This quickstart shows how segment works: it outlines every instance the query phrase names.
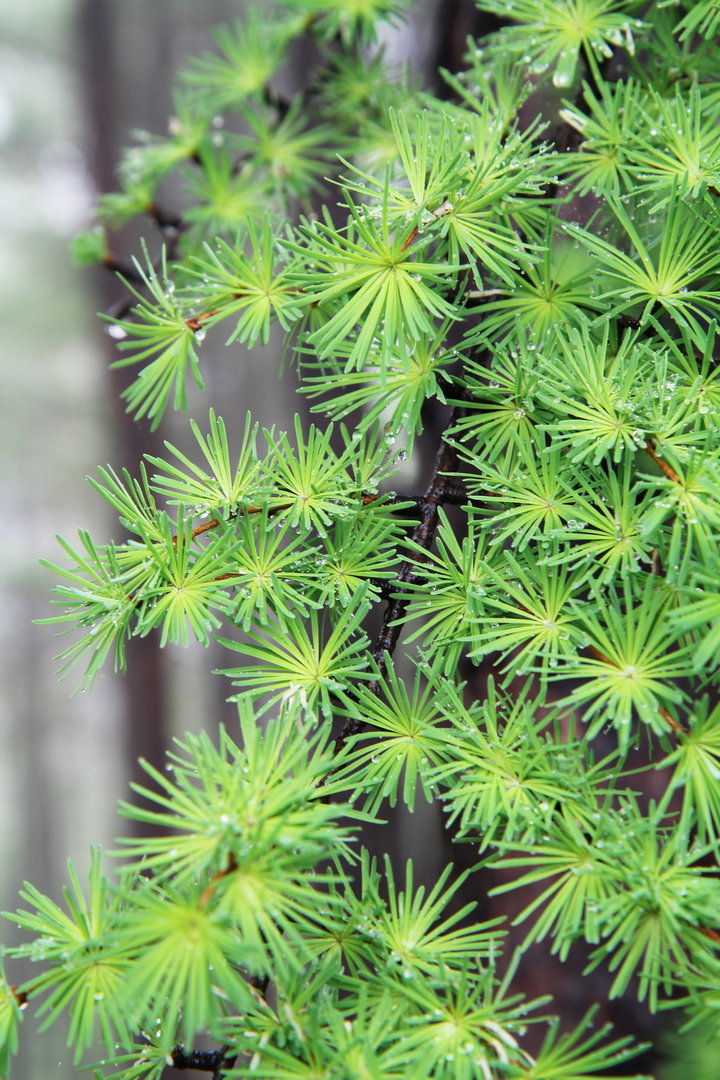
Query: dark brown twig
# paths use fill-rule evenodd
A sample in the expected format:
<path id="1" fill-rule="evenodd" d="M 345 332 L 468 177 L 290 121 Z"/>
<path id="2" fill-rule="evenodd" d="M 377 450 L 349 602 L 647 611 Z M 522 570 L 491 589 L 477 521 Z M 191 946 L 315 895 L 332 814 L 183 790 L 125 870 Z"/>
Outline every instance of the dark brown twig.
<path id="1" fill-rule="evenodd" d="M 231 1069 L 235 1064 L 237 1055 L 232 1053 L 230 1047 L 223 1046 L 211 1051 L 202 1051 L 198 1050 L 186 1051 L 183 1045 L 177 1045 L 172 1052 L 172 1067 L 178 1070 L 192 1069 L 211 1073 L 214 1080 L 222 1080 L 225 1074 L 225 1070 Z"/>
<path id="2" fill-rule="evenodd" d="M 676 473 L 668 463 L 657 454 L 654 443 L 651 439 L 647 439 L 645 443 L 645 449 L 655 463 L 661 470 L 667 478 L 676 483 L 682 483 L 680 476 Z"/>
<path id="3" fill-rule="evenodd" d="M 439 507 L 446 502 L 457 502 L 459 491 L 457 485 L 447 481 L 447 475 L 457 464 L 456 450 L 442 437 L 438 450 L 429 485 L 423 498 L 417 502 L 421 518 L 411 536 L 412 542 L 428 552 L 433 544 L 439 521 Z M 386 668 L 386 656 L 393 654 L 401 632 L 401 620 L 406 610 L 408 599 L 400 592 L 389 599 L 384 615 L 382 625 L 373 650 L 373 657 L 382 678 Z M 356 717 L 349 717 L 336 741 L 336 750 L 341 750 L 348 737 L 357 733 L 362 727 L 362 721 Z M 403 563 L 395 585 L 401 586 L 414 578 L 417 568 L 417 561 Z M 454 427 L 464 411 L 464 406 L 456 406 L 447 425 L 446 432 Z M 380 683 L 377 679 L 368 684 L 370 691 L 380 694 Z"/>

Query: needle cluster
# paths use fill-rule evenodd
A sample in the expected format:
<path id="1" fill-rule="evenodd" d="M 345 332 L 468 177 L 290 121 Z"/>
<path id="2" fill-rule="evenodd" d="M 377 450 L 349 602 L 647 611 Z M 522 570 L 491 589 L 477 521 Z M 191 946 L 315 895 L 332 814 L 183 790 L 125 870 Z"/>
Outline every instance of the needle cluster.
<path id="1" fill-rule="evenodd" d="M 6 1074 L 24 1004 L 65 1025 L 78 1060 L 94 1060 L 97 1080 L 161 1080 L 169 1067 L 268 1079 L 578 1080 L 615 1074 L 639 1048 L 585 1019 L 573 1032 L 561 1028 L 547 999 L 527 1000 L 514 986 L 530 945 L 607 974 L 608 998 L 631 994 L 651 1012 L 672 1007 L 720 1037 L 720 544 L 720 82 L 717 4 L 582 0 L 484 0 L 478 6 L 506 23 L 469 50 L 440 98 L 388 66 L 377 38 L 384 21 L 403 18 L 402 0 L 280 0 L 273 20 L 258 11 L 216 33 L 216 47 L 182 72 L 168 137 L 142 136 L 121 162 L 119 191 L 100 200 L 99 227 L 76 242 L 79 261 L 103 261 L 127 283 L 127 307 L 108 321 L 128 377 L 127 408 L 158 426 L 167 408 L 185 409 L 188 379 L 202 385 L 204 340 L 224 335 L 229 355 L 285 338 L 284 354 L 314 419 L 260 432 L 252 416 L 210 414 L 190 421 L 194 451 L 173 446 L 120 473 L 104 468 L 92 485 L 114 511 L 125 540 L 60 540 L 53 622 L 73 637 L 60 658 L 64 671 L 80 662 L 85 687 L 109 661 L 121 672 L 128 638 L 159 630 L 159 642 L 218 641 L 238 727 L 184 738 L 120 811 L 136 823 L 110 878 L 95 851 L 86 889 L 74 869 L 60 904 L 26 884 L 16 921 L 29 939 L 7 952 L 38 967 L 22 986 L 0 981 L 0 1073 Z M 412 815 L 420 799 L 439 805 L 448 838 L 476 847 L 479 867 L 419 885 L 415 869 L 370 857 L 360 827 L 391 821 L 399 803 Z M 281 98 L 273 80 L 292 46 L 311 39 L 319 59 L 293 101 Z M 485 890 L 497 898 L 517 889 L 524 939 L 515 957 L 503 956 L 504 920 L 482 917 Z M 148 237 L 132 266 L 112 256 L 109 235 L 138 214 L 150 220 Z M 402 460 L 422 443 L 436 463 L 414 491 L 397 490 Z M 181 191 L 182 213 L 164 207 L 165 191 Z"/>

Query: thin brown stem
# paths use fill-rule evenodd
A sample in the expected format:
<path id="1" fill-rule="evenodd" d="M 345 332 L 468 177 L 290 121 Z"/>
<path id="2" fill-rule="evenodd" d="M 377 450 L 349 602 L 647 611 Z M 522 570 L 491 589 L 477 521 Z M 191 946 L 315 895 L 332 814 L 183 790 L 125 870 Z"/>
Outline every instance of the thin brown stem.
<path id="1" fill-rule="evenodd" d="M 224 869 L 220 870 L 213 874 L 208 884 L 203 891 L 198 902 L 198 906 L 202 908 L 206 906 L 215 894 L 217 881 L 221 880 L 236 870 L 238 865 L 232 852 L 231 852 L 228 859 L 228 864 Z"/>
<path id="2" fill-rule="evenodd" d="M 663 460 L 657 453 L 652 439 L 647 439 L 645 443 L 645 449 L 658 467 L 660 468 L 667 478 L 676 483 L 682 483 L 681 479 L 668 463 Z"/>
<path id="3" fill-rule="evenodd" d="M 195 333 L 203 327 L 203 324 L 216 315 L 220 314 L 219 309 L 214 309 L 189 318 L 185 320 L 187 327 Z"/>
<path id="4" fill-rule="evenodd" d="M 684 727 L 677 721 L 673 717 L 663 706 L 658 709 L 660 715 L 674 732 L 676 736 L 687 736 L 688 733 Z"/>
<path id="5" fill-rule="evenodd" d="M 221 522 L 220 519 L 213 518 L 193 528 L 191 535 L 191 539 L 195 539 L 201 535 L 220 526 Z M 264 508 L 255 506 L 248 506 L 237 512 L 246 515 L 252 515 L 261 513 Z M 272 508 L 268 511 L 271 515 L 287 509 L 293 504 L 287 503 Z M 238 514 L 231 514 L 230 519 L 234 518 Z M 177 542 L 177 537 L 173 537 L 173 541 Z"/>
<path id="6" fill-rule="evenodd" d="M 404 253 L 406 250 L 419 234 L 419 230 L 417 226 L 415 226 L 410 233 L 404 242 L 401 248 L 401 253 Z"/>

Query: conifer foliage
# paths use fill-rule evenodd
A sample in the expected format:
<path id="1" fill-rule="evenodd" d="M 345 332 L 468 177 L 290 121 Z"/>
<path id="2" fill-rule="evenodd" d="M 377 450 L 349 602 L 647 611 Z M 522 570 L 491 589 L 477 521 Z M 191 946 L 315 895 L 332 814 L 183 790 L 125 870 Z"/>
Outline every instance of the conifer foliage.
<path id="1" fill-rule="evenodd" d="M 557 1023 L 549 1000 L 526 1000 L 513 985 L 527 947 L 542 940 L 563 961 L 584 947 L 589 970 L 606 969 L 610 998 L 632 993 L 650 1012 L 671 1007 L 720 1039 L 720 598 L 720 80 L 717 3 L 616 0 L 483 0 L 502 28 L 468 45 L 465 65 L 436 97 L 387 64 L 378 32 L 406 12 L 404 0 L 282 0 L 217 31 L 215 47 L 181 71 L 170 135 L 144 138 L 122 158 L 119 191 L 100 200 L 98 229 L 77 239 L 77 258 L 119 270 L 129 288 L 126 310 L 110 320 L 129 411 L 158 425 L 167 408 L 184 409 L 189 382 L 202 385 L 204 340 L 225 335 L 228 357 L 285 336 L 284 362 L 315 419 L 261 432 L 252 417 L 209 412 L 190 421 L 195 451 L 175 448 L 92 481 L 128 540 L 61 539 L 53 622 L 72 635 L 59 661 L 88 687 L 104 664 L 123 670 L 127 638 L 159 630 L 159 642 L 219 641 L 238 724 L 181 740 L 120 812 L 138 824 L 113 873 L 96 850 L 86 883 L 72 867 L 62 900 L 25 885 L 14 919 L 29 937 L 9 952 L 0 993 L 0 1074 L 8 1074 L 24 1005 L 65 1026 L 77 1060 L 116 1080 L 157 1080 L 177 1069 L 270 1080 L 389 1078 L 573 1080 L 624 1073 L 638 1046 L 586 1020 L 574 1031 Z M 448 836 L 474 846 L 483 875 L 446 867 L 434 884 L 369 855 L 360 841 L 363 822 L 389 822 L 399 803 L 412 813 L 420 799 L 438 803 Z M 515 957 L 503 956 L 504 920 L 485 921 L 456 895 L 481 890 L 497 869 L 495 894 L 522 889 L 524 943 Z M 417 491 L 404 491 L 395 474 L 421 441 L 431 403 L 445 425 Z M 293 46 L 312 40 L 317 58 L 293 100 L 278 95 L 273 80 Z M 107 238 L 127 221 L 148 215 L 147 240 L 132 266 L 118 265 Z M 17 956 L 36 965 L 24 985 L 11 981 Z M 661 798 L 647 799 L 643 781 L 662 769 Z M 180 191 L 181 215 L 163 201 Z"/>

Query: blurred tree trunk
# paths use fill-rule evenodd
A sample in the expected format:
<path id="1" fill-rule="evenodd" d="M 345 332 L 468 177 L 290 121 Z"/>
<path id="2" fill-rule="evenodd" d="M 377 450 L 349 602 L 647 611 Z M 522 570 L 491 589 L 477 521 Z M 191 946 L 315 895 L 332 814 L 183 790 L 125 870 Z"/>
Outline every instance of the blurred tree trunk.
<path id="1" fill-rule="evenodd" d="M 148 102 L 156 101 L 157 93 L 148 81 L 150 77 L 160 85 L 170 77 L 168 49 L 164 45 L 170 35 L 166 4 L 160 0 L 144 8 L 142 15 L 143 32 L 156 48 L 156 64 L 152 69 L 138 72 L 135 68 L 136 57 L 121 54 L 122 23 L 134 13 L 114 0 L 80 0 L 78 11 L 78 29 L 88 136 L 87 159 L 97 193 L 115 188 L 115 171 L 121 150 L 128 140 L 127 97 L 135 75 L 145 89 Z M 162 655 L 153 636 L 131 639 L 128 645 L 128 672 L 121 682 L 124 705 L 127 756 L 126 773 L 134 781 L 143 775 L 137 763 L 140 756 L 159 766 L 167 744 L 166 683 Z M 120 396 L 127 382 L 123 372 L 110 370 L 110 365 L 117 356 L 111 341 L 97 326 L 102 340 L 101 353 L 108 367 L 107 388 L 111 405 L 112 429 L 110 442 L 114 461 L 133 469 L 144 454 L 159 450 L 158 441 L 144 424 L 137 423 L 126 413 Z M 108 310 L 122 294 L 118 284 L 108 273 L 99 269 L 94 272 L 93 287 L 100 310 Z"/>

